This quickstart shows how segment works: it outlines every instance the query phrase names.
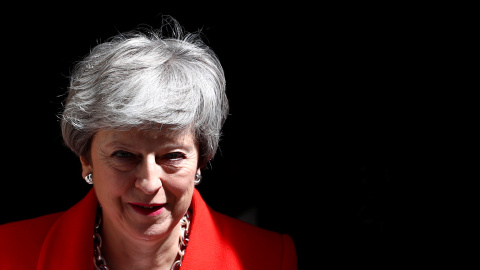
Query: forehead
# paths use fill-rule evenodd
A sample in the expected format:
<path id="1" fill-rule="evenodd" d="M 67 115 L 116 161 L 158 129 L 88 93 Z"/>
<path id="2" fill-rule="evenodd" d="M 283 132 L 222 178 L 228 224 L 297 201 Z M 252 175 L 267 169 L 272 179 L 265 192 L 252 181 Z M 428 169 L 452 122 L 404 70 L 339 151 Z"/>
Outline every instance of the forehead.
<path id="1" fill-rule="evenodd" d="M 101 130 L 96 133 L 94 137 L 94 141 L 101 144 L 125 143 L 132 144 L 144 143 L 163 144 L 195 144 L 194 136 L 192 132 L 188 131 L 155 130 L 133 129 L 128 130 Z"/>

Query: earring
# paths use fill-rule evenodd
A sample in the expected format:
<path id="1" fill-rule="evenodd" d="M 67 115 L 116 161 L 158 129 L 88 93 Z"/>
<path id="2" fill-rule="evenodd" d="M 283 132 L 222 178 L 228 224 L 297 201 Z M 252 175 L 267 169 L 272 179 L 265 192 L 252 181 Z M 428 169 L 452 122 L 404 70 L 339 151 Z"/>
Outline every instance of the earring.
<path id="1" fill-rule="evenodd" d="M 195 177 L 194 183 L 195 185 L 199 185 L 202 179 L 202 175 L 198 174 L 196 174 Z"/>
<path id="2" fill-rule="evenodd" d="M 86 176 L 84 177 L 86 178 L 84 178 L 87 183 L 89 184 L 93 184 L 92 173 L 90 173 Z"/>

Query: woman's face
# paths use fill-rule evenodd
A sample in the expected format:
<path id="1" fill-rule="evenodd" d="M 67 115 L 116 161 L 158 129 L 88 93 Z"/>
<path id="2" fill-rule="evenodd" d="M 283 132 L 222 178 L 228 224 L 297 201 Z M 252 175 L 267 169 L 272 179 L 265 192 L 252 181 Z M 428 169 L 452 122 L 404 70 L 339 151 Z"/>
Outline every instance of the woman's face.
<path id="1" fill-rule="evenodd" d="M 188 209 L 193 195 L 195 174 L 199 172 L 198 165 L 198 149 L 192 133 L 178 135 L 163 131 L 147 131 L 135 129 L 126 131 L 103 130 L 96 133 L 91 144 L 90 160 L 81 157 L 83 176 L 92 173 L 95 192 L 102 207 L 105 228 L 116 234 L 124 234 L 129 237 L 146 240 L 162 238 L 170 234 Z"/>

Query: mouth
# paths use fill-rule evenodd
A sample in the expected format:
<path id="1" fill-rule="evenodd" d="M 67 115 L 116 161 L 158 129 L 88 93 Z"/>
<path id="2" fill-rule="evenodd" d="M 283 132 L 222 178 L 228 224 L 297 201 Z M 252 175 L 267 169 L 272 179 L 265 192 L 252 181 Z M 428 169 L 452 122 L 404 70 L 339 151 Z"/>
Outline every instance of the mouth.
<path id="1" fill-rule="evenodd" d="M 167 204 L 152 204 L 134 203 L 129 203 L 129 205 L 138 213 L 147 216 L 155 216 L 160 214 L 163 210 L 166 205 Z"/>

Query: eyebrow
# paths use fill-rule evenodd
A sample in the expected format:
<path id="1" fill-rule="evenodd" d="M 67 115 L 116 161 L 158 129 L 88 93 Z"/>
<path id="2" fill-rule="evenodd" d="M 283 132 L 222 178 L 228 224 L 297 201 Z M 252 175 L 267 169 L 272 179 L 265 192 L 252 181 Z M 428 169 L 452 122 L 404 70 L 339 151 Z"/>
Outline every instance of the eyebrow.
<path id="1" fill-rule="evenodd" d="M 156 149 L 185 149 L 190 150 L 193 148 L 188 144 L 186 144 L 174 142 L 164 142 L 166 143 L 162 143 L 156 144 Z M 118 146 L 128 148 L 134 148 L 138 147 L 134 144 L 126 143 L 120 140 L 114 140 L 104 145 L 104 147 L 111 148 L 109 147 L 114 147 Z"/>
<path id="2" fill-rule="evenodd" d="M 118 140 L 114 140 L 110 142 L 108 142 L 108 143 L 104 145 L 104 147 L 108 147 L 121 146 L 129 148 L 133 146 L 131 145 Z"/>

